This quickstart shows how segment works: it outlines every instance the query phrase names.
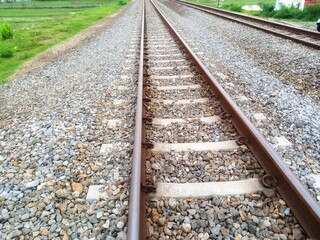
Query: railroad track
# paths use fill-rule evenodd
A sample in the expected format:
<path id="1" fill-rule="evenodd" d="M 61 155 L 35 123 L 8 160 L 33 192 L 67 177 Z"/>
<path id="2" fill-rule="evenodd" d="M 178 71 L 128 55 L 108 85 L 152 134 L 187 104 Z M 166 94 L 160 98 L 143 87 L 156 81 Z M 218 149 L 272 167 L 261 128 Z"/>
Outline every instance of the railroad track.
<path id="1" fill-rule="evenodd" d="M 255 234 L 254 230 L 246 224 L 257 220 L 261 230 L 271 228 L 270 222 L 275 221 L 284 228 L 294 228 L 301 236 L 316 238 L 320 236 L 320 208 L 300 182 L 288 169 L 280 158 L 222 88 L 152 1 L 143 4 L 144 11 L 142 16 L 139 73 L 135 130 L 135 138 L 132 167 L 128 227 L 128 239 L 157 239 L 163 237 L 174 239 L 182 239 L 191 238 L 195 231 L 201 239 L 213 238 L 221 234 L 225 237 L 229 236 L 230 230 L 223 223 L 239 225 L 245 222 L 244 229 Z M 260 208 L 268 209 L 260 220 L 250 216 Z M 281 212 L 288 205 L 295 217 Z M 247 201 L 248 209 L 241 206 Z M 277 221 L 277 216 L 285 219 Z M 235 219 L 235 223 L 227 218 Z M 255 204 L 261 206 L 256 209 Z"/>
<path id="2" fill-rule="evenodd" d="M 171 0 L 172 2 L 196 9 L 209 14 L 229 20 L 235 22 L 269 33 L 282 38 L 291 40 L 295 42 L 315 49 L 320 50 L 320 33 L 315 31 L 295 27 L 280 23 L 246 15 L 219 9 L 187 2 L 178 0 Z"/>

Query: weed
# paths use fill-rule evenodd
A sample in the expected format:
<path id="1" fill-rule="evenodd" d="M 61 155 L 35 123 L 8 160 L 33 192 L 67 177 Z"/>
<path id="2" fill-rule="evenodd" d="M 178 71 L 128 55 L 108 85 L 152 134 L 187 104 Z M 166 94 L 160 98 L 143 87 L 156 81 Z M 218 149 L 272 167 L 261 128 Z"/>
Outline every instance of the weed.
<path id="1" fill-rule="evenodd" d="M 304 10 L 301 10 L 297 7 L 291 6 L 293 7 L 288 7 L 282 6 L 282 8 L 278 10 L 274 10 L 273 6 L 264 4 L 260 4 L 261 8 L 262 6 L 262 11 L 257 14 L 261 16 L 270 17 L 284 19 L 293 19 L 309 21 L 316 21 L 320 16 L 320 4 L 311 4 L 307 6 L 306 6 Z"/>
<path id="2" fill-rule="evenodd" d="M 288 7 L 282 6 L 280 10 L 274 11 L 273 16 L 275 18 L 289 19 L 296 18 L 300 15 L 301 11 L 298 7 Z"/>
<path id="3" fill-rule="evenodd" d="M 272 11 L 273 12 L 275 7 L 274 4 L 270 4 L 260 3 L 259 6 L 261 7 L 262 11 L 261 10 L 260 15 L 262 15 L 268 17 L 272 15 Z"/>
<path id="4" fill-rule="evenodd" d="M 14 38 L 13 37 L 13 31 L 9 23 L 5 22 L 1 27 L 0 29 L 3 40 L 10 39 Z"/>
<path id="5" fill-rule="evenodd" d="M 301 17 L 303 20 L 307 20 L 316 21 L 319 17 L 320 19 L 320 3 L 316 4 L 310 4 L 306 6 Z"/>
<path id="6" fill-rule="evenodd" d="M 14 49 L 13 47 L 9 45 L 10 46 L 7 46 L 3 47 L 0 51 L 0 57 L 3 58 L 9 58 L 13 57 L 14 53 Z"/>
<path id="7" fill-rule="evenodd" d="M 118 4 L 119 2 L 119 5 L 126 5 L 127 3 L 127 1 L 125 0 L 119 0 Z"/>
<path id="8" fill-rule="evenodd" d="M 237 12 L 242 12 L 242 6 L 237 4 L 227 4 L 222 6 L 224 7 L 222 8 L 229 10 Z"/>

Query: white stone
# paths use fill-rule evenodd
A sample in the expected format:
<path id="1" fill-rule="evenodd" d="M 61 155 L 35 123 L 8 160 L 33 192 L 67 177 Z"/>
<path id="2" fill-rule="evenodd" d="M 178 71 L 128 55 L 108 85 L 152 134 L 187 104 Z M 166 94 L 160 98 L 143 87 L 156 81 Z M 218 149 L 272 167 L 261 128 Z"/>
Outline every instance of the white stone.
<path id="1" fill-rule="evenodd" d="M 110 226 L 110 220 L 109 219 L 105 222 L 106 223 L 102 225 L 103 228 L 108 229 Z"/>
<path id="2" fill-rule="evenodd" d="M 111 152 L 109 151 L 113 148 L 113 144 L 102 144 L 101 147 L 100 151 L 100 155 L 103 155 L 109 152 Z"/>
<path id="3" fill-rule="evenodd" d="M 100 212 L 97 212 L 96 216 L 99 220 L 103 215 L 103 212 L 102 211 L 98 211 Z"/>
<path id="4" fill-rule="evenodd" d="M 124 103 L 126 101 L 122 99 L 117 99 L 115 100 L 114 101 L 114 105 L 119 105 Z"/>
<path id="5" fill-rule="evenodd" d="M 156 171 L 161 169 L 161 167 L 159 163 L 153 163 L 152 165 L 151 163 L 151 167 L 153 170 L 157 170 Z"/>
<path id="6" fill-rule="evenodd" d="M 312 174 L 310 176 L 313 181 L 314 181 L 314 185 L 312 185 L 316 188 L 320 188 L 320 175 Z"/>
<path id="7" fill-rule="evenodd" d="M 277 141 L 276 146 L 281 147 L 291 146 L 293 144 L 287 140 L 284 136 L 279 136 L 281 137 L 275 137 L 276 143 Z"/>
<path id="8" fill-rule="evenodd" d="M 9 197 L 9 193 L 5 191 L 4 191 L 0 194 L 0 198 L 8 199 L 7 198 Z"/>
<path id="9" fill-rule="evenodd" d="M 239 101 L 246 101 L 249 99 L 243 95 L 240 95 L 238 98 Z"/>
<path id="10" fill-rule="evenodd" d="M 117 89 L 120 90 L 128 90 L 131 88 L 124 86 L 117 86 Z"/>
<path id="11" fill-rule="evenodd" d="M 97 201 L 100 199 L 100 188 L 104 186 L 100 185 L 92 185 L 90 186 L 89 187 L 86 199 L 86 201 L 90 202 Z"/>
<path id="12" fill-rule="evenodd" d="M 120 79 L 125 80 L 125 79 L 129 79 L 129 76 L 126 75 L 122 75 L 121 77 L 120 75 Z"/>
<path id="13" fill-rule="evenodd" d="M 255 113 L 253 116 L 255 120 L 262 121 L 267 119 L 265 115 L 262 113 Z"/>
<path id="14" fill-rule="evenodd" d="M 182 230 L 187 233 L 190 232 L 191 228 L 191 224 L 189 223 L 183 223 L 182 226 Z"/>
<path id="15" fill-rule="evenodd" d="M 234 87 L 236 85 L 232 84 L 234 83 L 229 82 L 225 83 L 225 84 L 230 87 Z"/>
<path id="16" fill-rule="evenodd" d="M 26 183 L 25 187 L 28 188 L 37 187 L 35 186 L 39 185 L 40 181 L 39 180 L 36 180 Z"/>
<path id="17" fill-rule="evenodd" d="M 117 223 L 117 228 L 122 229 L 124 226 L 125 225 L 124 222 L 120 221 Z"/>
<path id="18" fill-rule="evenodd" d="M 121 123 L 121 119 L 111 119 L 113 120 L 108 120 L 108 121 L 107 125 L 112 127 L 116 126 Z"/>
<path id="19" fill-rule="evenodd" d="M 271 226 L 271 224 L 269 220 L 267 220 L 263 221 L 260 225 L 260 228 L 263 229 L 267 228 L 267 227 Z"/>
<path id="20" fill-rule="evenodd" d="M 203 235 L 203 239 L 206 240 L 210 238 L 210 236 L 207 232 Z"/>
<path id="21" fill-rule="evenodd" d="M 119 194 L 121 190 L 119 189 L 121 188 L 118 188 L 113 191 L 113 195 L 115 195 Z"/>
<path id="22" fill-rule="evenodd" d="M 190 215 L 192 215 L 196 214 L 197 210 L 196 212 L 196 209 L 191 209 L 187 210 Z"/>
<path id="23" fill-rule="evenodd" d="M 173 210 L 177 205 L 177 201 L 175 199 L 171 198 L 169 200 L 169 205 Z"/>

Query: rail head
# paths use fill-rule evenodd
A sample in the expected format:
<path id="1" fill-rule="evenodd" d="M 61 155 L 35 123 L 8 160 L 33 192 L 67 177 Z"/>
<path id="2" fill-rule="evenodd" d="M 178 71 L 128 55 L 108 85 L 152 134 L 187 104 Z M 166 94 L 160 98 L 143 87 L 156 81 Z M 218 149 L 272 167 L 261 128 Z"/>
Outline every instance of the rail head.
<path id="1" fill-rule="evenodd" d="M 143 101 L 143 97 L 144 67 L 144 43 L 145 21 L 145 5 L 144 0 L 142 2 L 142 13 L 141 30 L 140 53 L 138 80 L 137 96 L 137 100 L 135 120 L 135 124 L 134 147 L 132 164 L 131 178 L 130 191 L 129 208 L 128 225 L 127 236 L 129 240 L 136 240 L 140 239 L 141 230 L 140 228 L 142 224 L 141 219 L 141 194 L 142 170 L 141 172 L 142 165 L 141 161 L 142 155 L 142 133 Z"/>
<path id="2" fill-rule="evenodd" d="M 320 208 L 318 204 L 303 185 L 285 164 L 277 153 L 248 119 L 222 87 L 210 72 L 191 49 L 169 22 L 155 3 L 151 0 L 152 3 L 163 20 L 177 40 L 187 51 L 187 54 L 203 77 L 210 85 L 214 93 L 221 102 L 222 107 L 230 116 L 235 127 L 241 136 L 246 139 L 245 143 L 252 152 L 266 172 L 270 176 L 276 180 L 277 184 L 274 186 L 285 200 L 297 219 L 304 229 L 309 237 L 317 239 L 320 235 Z"/>

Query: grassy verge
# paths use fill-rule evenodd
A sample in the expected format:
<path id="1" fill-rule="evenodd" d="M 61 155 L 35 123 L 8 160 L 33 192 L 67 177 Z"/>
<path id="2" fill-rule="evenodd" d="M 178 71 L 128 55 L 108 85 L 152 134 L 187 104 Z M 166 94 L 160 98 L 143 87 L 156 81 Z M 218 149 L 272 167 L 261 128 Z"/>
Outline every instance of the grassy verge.
<path id="1" fill-rule="evenodd" d="M 3 2 L 0 4 L 0 8 L 7 8 L 7 7 L 11 8 L 26 7 L 24 8 L 37 7 L 50 7 L 55 6 L 53 7 L 60 6 L 84 6 L 95 5 L 99 5 L 106 1 L 100 0 L 77 0 L 73 1 L 67 0 L 58 1 L 44 0 L 36 1 L 38 0 L 33 1 L 17 2 Z"/>
<path id="2" fill-rule="evenodd" d="M 12 74 L 24 63 L 32 58 L 36 55 L 78 33 L 104 17 L 113 13 L 127 3 L 130 0 L 87 0 L 81 1 L 39 1 L 19 3 L 0 3 L 0 26 L 5 22 L 9 23 L 13 30 L 13 39 L 9 39 L 3 40 L 0 33 L 0 84 L 4 82 L 6 78 Z M 88 8 L 70 8 L 48 9 L 32 9 L 29 7 L 41 6 L 39 7 L 54 6 L 63 6 L 61 5 L 72 6 L 97 5 L 100 7 Z M 25 9 L 16 9 L 15 7 L 22 7 Z M 13 7 L 12 9 L 3 8 L 1 7 Z"/>

